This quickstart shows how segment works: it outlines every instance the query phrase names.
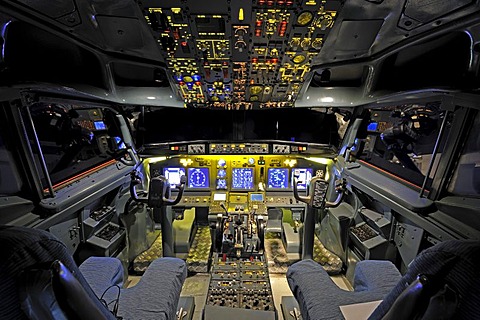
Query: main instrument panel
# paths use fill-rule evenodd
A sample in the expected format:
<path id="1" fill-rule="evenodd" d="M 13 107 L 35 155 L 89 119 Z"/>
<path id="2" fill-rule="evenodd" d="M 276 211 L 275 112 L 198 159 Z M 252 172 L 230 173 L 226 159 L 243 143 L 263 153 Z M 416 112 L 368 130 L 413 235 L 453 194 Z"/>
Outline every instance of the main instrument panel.
<path id="1" fill-rule="evenodd" d="M 312 161 L 299 156 L 254 155 L 220 155 L 196 156 L 176 156 L 157 162 L 150 162 L 150 176 L 164 175 L 174 189 L 178 186 L 182 175 L 187 176 L 186 191 L 223 191 L 236 192 L 291 191 L 293 187 L 294 176 L 298 177 L 298 190 L 305 190 L 312 176 L 318 176 L 325 177 L 327 173 L 327 165 L 329 160 L 325 159 Z"/>
<path id="2" fill-rule="evenodd" d="M 233 0 L 211 0 L 207 3 L 201 1 L 187 0 L 154 1 L 147 0 L 142 2 L 146 20 L 158 42 L 162 57 L 166 65 L 170 84 L 179 99 L 183 100 L 187 107 L 208 107 L 232 109 L 272 108 L 293 106 L 308 76 L 312 64 L 321 53 L 322 47 L 340 8 L 340 1 L 330 0 L 256 0 L 249 1 Z"/>

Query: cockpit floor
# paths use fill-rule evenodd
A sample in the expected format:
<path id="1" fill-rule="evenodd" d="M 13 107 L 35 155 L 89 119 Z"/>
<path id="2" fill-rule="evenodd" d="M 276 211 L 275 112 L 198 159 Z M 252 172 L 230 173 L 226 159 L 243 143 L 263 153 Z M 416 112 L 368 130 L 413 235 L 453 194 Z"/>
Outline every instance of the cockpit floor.
<path id="1" fill-rule="evenodd" d="M 208 260 L 210 256 L 211 240 L 209 226 L 198 226 L 196 233 L 186 260 L 188 267 L 188 276 L 183 286 L 181 296 L 187 296 L 194 297 L 195 301 L 195 310 L 193 316 L 193 320 L 200 320 L 205 306 L 211 276 L 208 272 Z M 291 292 L 286 279 L 286 272 L 289 266 L 299 260 L 300 254 L 297 259 L 292 259 L 287 253 L 280 234 L 276 234 L 268 233 L 265 238 L 265 257 L 267 262 L 270 284 L 272 289 L 275 307 L 277 311 L 277 319 L 282 320 L 281 303 L 282 296 L 292 296 Z M 351 286 L 343 275 L 340 274 L 342 265 L 340 258 L 325 248 L 316 235 L 314 241 L 314 260 L 321 264 L 331 276 L 332 280 L 341 288 L 347 290 L 351 290 Z M 162 256 L 162 251 L 161 236 L 159 236 L 149 249 L 139 255 L 134 261 L 134 271 L 141 274 L 153 260 Z M 137 284 L 141 277 L 133 275 L 128 278 L 128 288 Z"/>

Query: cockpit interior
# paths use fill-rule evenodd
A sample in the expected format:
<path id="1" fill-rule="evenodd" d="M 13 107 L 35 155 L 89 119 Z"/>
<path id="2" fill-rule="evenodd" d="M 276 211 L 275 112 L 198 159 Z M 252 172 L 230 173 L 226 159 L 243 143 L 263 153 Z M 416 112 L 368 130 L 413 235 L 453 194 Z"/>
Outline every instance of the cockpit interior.
<path id="1" fill-rule="evenodd" d="M 207 2 L 188 0 L 3 0 L 0 4 L 0 257 L 0 319 L 167 319 L 171 320 L 224 319 L 320 320 L 325 319 L 480 319 L 480 0 L 211 0 Z"/>

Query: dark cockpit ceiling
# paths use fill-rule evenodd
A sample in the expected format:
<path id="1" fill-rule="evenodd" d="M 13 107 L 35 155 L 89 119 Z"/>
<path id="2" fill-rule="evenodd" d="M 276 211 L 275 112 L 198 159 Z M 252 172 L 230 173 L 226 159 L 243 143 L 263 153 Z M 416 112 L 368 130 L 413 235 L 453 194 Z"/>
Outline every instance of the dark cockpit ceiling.
<path id="1" fill-rule="evenodd" d="M 243 109 L 326 106 L 350 107 L 376 101 L 402 92 L 437 89 L 448 90 L 468 90 L 478 86 L 475 45 L 478 41 L 479 1 L 361 0 L 352 1 L 320 0 L 272 0 L 232 1 L 212 0 L 206 2 L 193 0 L 145 1 L 120 0 L 98 1 L 40 1 L 4 0 L 0 6 L 2 57 L 0 61 L 1 83 L 7 85 L 31 82 L 63 85 L 116 103 L 202 108 Z"/>

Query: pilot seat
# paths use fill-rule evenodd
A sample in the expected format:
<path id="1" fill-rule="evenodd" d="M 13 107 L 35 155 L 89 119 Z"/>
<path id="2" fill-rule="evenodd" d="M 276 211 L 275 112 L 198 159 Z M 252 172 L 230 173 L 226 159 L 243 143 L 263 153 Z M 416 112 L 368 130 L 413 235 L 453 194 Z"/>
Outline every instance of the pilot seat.
<path id="1" fill-rule="evenodd" d="M 339 288 L 335 285 L 323 268 L 312 260 L 303 260 L 291 266 L 287 273 L 287 278 L 290 288 L 299 304 L 303 320 L 316 319 L 344 319 L 339 306 L 354 304 L 378 300 L 383 300 L 370 316 L 370 320 L 417 319 L 476 319 L 480 313 L 480 270 L 478 266 L 480 262 L 480 241 L 464 240 L 447 240 L 427 249 L 417 256 L 409 266 L 406 274 L 402 277 L 393 264 L 388 261 L 380 261 L 368 260 L 357 262 L 354 279 L 354 291 L 346 291 Z"/>
<path id="2" fill-rule="evenodd" d="M 0 319 L 170 319 L 174 319 L 182 286 L 187 274 L 185 263 L 178 258 L 163 258 L 155 260 L 147 269 L 138 284 L 130 288 L 124 288 L 124 269 L 119 259 L 106 257 L 90 257 L 78 267 L 62 242 L 48 232 L 32 228 L 1 226 L 0 231 L 0 280 L 2 284 L 0 312 Z"/>

